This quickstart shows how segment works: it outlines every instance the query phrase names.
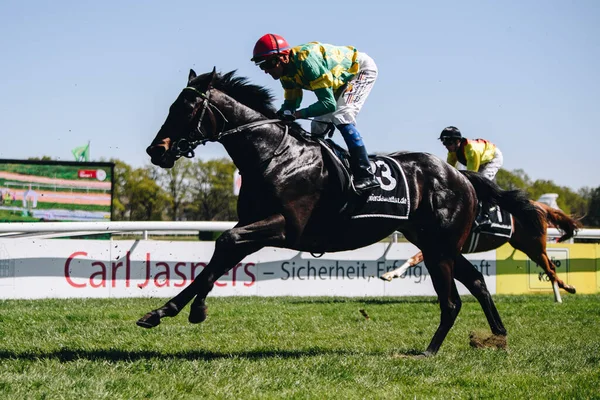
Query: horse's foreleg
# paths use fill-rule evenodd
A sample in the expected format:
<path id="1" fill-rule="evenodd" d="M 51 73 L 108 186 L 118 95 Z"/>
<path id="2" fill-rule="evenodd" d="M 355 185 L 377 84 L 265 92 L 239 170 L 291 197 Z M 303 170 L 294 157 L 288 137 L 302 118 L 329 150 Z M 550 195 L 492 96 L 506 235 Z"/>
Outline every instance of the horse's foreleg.
<path id="1" fill-rule="evenodd" d="M 380 279 L 390 282 L 395 278 L 401 277 L 409 268 L 417 265 L 423 260 L 423 256 L 422 252 L 419 252 L 413 256 L 406 261 L 403 265 L 398 268 L 391 271 L 387 272 L 380 277 Z"/>
<path id="2" fill-rule="evenodd" d="M 240 262 L 244 257 L 257 251 L 266 246 L 272 246 L 281 245 L 286 239 L 285 220 L 283 216 L 279 214 L 246 226 L 238 226 L 222 234 L 217 240 L 214 254 L 210 261 L 194 282 L 196 290 L 196 297 L 190 308 L 189 322 L 198 323 L 205 321 L 207 314 L 207 308 L 205 304 L 205 299 L 217 280 Z"/>
<path id="3" fill-rule="evenodd" d="M 136 322 L 139 326 L 149 328 L 157 326 L 162 318 L 176 316 L 197 294 L 198 296 L 191 307 L 189 320 L 193 323 L 202 322 L 206 317 L 206 308 L 204 301 L 206 296 L 214 286 L 216 281 L 245 257 L 259 250 L 264 246 L 280 244 L 285 239 L 285 220 L 280 214 L 246 226 L 237 226 L 230 230 L 225 232 L 217 239 L 214 253 L 209 263 L 199 275 L 183 290 L 176 296 L 170 300 L 162 307 L 148 313 Z"/>
<path id="4" fill-rule="evenodd" d="M 423 355 L 428 356 L 433 355 L 437 353 L 442 344 L 453 325 L 461 308 L 462 304 L 452 276 L 453 260 L 449 259 L 440 259 L 435 261 L 425 256 L 425 264 L 431 276 L 435 291 L 437 292 L 441 312 L 440 323 L 429 345 Z"/>
<path id="5" fill-rule="evenodd" d="M 478 301 L 482 308 L 489 324 L 491 330 L 494 335 L 506 336 L 507 332 L 505 328 L 489 291 L 485 283 L 483 275 L 467 260 L 460 254 L 455 265 L 455 278 L 465 285 L 465 286 Z"/>

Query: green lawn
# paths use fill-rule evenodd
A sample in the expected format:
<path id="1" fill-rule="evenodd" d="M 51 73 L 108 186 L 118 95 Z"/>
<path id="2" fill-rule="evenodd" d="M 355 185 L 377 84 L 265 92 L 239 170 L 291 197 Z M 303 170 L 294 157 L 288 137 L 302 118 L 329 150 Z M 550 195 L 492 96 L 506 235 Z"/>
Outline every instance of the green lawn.
<path id="1" fill-rule="evenodd" d="M 280 398 L 321 399 L 438 398 L 557 399 L 600 398 L 600 295 L 563 295 L 564 304 L 555 304 L 550 295 L 536 296 L 495 296 L 498 309 L 509 332 L 507 350 L 474 349 L 469 346 L 469 332 L 489 330 L 483 313 L 473 298 L 465 296 L 462 312 L 437 356 L 425 359 L 412 357 L 427 346 L 439 320 L 439 307 L 432 298 L 263 298 L 249 297 L 209 298 L 209 318 L 201 325 L 187 323 L 187 307 L 178 317 L 165 319 L 159 327 L 149 330 L 137 327 L 134 322 L 146 312 L 163 304 L 164 299 L 0 301 L 0 399 L 189 399 L 206 398 L 259 399 Z M 358 310 L 365 309 L 371 319 L 365 319 Z"/>

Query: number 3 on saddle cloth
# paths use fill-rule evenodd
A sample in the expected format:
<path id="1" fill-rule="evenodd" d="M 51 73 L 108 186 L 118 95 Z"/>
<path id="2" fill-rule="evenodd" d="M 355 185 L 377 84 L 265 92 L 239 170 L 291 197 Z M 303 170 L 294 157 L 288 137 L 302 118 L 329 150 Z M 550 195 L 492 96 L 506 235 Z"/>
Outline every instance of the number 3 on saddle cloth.
<path id="1" fill-rule="evenodd" d="M 344 213 L 353 219 L 366 218 L 378 218 L 407 220 L 410 207 L 410 198 L 408 194 L 408 186 L 405 174 L 398 162 L 391 157 L 383 156 L 369 156 L 371 167 L 377 180 L 379 181 L 380 187 L 374 189 L 364 196 L 357 196 L 352 189 L 351 184 L 349 161 L 349 156 L 346 150 L 342 148 L 329 139 L 317 139 L 324 149 L 323 154 L 330 172 L 337 175 L 343 199 L 340 204 L 340 213 Z"/>

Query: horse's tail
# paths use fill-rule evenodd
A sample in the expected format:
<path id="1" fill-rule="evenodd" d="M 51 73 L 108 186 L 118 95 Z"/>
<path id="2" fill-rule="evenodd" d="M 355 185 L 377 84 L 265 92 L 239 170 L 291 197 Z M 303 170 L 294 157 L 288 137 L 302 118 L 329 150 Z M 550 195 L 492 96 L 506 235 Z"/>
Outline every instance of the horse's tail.
<path id="1" fill-rule="evenodd" d="M 543 211 L 534 204 L 528 197 L 527 193 L 521 190 L 502 190 L 496 183 L 476 172 L 463 170 L 461 171 L 474 187 L 479 200 L 487 202 L 493 205 L 498 205 L 503 209 L 513 215 L 525 229 L 528 232 L 534 237 L 540 237 L 544 234 L 545 230 L 543 219 L 545 217 Z"/>
<path id="2" fill-rule="evenodd" d="M 539 202 L 534 202 L 538 207 L 542 209 L 546 216 L 547 221 L 553 226 L 560 230 L 564 234 L 557 240 L 560 242 L 572 238 L 574 235 L 582 226 L 580 221 L 571 217 L 560 210 Z"/>

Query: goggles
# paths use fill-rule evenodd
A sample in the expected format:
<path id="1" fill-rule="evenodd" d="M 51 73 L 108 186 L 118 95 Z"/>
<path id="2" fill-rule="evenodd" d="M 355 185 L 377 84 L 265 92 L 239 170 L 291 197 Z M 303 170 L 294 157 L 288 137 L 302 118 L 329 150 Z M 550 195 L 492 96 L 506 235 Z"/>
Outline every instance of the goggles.
<path id="1" fill-rule="evenodd" d="M 455 139 L 447 138 L 449 139 L 444 139 L 442 140 L 442 144 L 445 146 L 451 145 L 455 143 L 456 143 L 456 139 Z"/>
<path id="2" fill-rule="evenodd" d="M 273 56 L 256 62 L 256 65 L 258 65 L 260 69 L 264 71 L 272 69 L 276 67 L 280 60 L 277 56 Z"/>

